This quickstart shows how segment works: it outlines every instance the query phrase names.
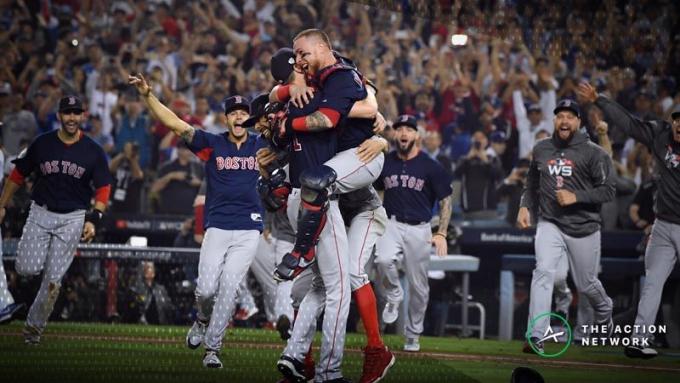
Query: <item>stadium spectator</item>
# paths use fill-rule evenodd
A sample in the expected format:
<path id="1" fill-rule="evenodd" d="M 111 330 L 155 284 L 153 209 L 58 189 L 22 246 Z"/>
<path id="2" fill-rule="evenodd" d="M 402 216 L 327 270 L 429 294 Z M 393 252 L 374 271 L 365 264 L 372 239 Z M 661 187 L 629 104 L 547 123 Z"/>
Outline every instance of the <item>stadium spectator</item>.
<path id="1" fill-rule="evenodd" d="M 471 220 L 497 219 L 496 209 L 498 200 L 496 191 L 496 187 L 503 174 L 501 162 L 498 158 L 489 156 L 487 152 L 488 140 L 485 134 L 481 130 L 473 133 L 472 147 L 466 157 L 461 159 L 453 175 L 461 182 L 461 194 L 460 199 L 465 219 Z"/>
<path id="2" fill-rule="evenodd" d="M 511 226 L 515 225 L 520 203 L 522 192 L 525 184 L 530 162 L 528 159 L 520 159 L 516 166 L 497 188 L 497 192 L 499 199 L 507 199 L 507 209 L 505 219 Z"/>
<path id="3" fill-rule="evenodd" d="M 139 145 L 135 142 L 126 142 L 122 151 L 115 156 L 109 163 L 109 169 L 113 176 L 114 182 L 111 197 L 111 211 L 115 213 L 136 213 L 140 211 L 140 206 L 144 176 L 144 172 L 141 168 L 140 163 Z"/>
<path id="4" fill-rule="evenodd" d="M 136 286 L 131 287 L 135 293 L 139 310 L 139 317 L 138 321 L 143 324 L 175 324 L 175 308 L 169 296 L 166 288 L 155 280 L 156 274 L 154 262 L 144 261 L 141 266 L 142 268 L 142 275 Z"/>
<path id="5" fill-rule="evenodd" d="M 6 152 L 11 155 L 15 155 L 19 153 L 19 143 L 22 139 L 29 138 L 29 139 L 35 135 L 37 128 L 36 120 L 32 113 L 23 109 L 23 94 L 13 94 L 9 83 L 0 84 L 0 114 L 2 121 L 2 143 Z"/>
<path id="6" fill-rule="evenodd" d="M 176 159 L 163 165 L 158 172 L 158 176 L 151 188 L 151 193 L 159 197 L 160 201 L 155 212 L 166 214 L 176 214 L 189 215 L 193 214 L 193 208 L 192 203 L 199 189 L 204 173 L 203 167 L 195 161 L 194 156 L 182 141 L 180 141 L 177 150 L 178 154 Z"/>
<path id="7" fill-rule="evenodd" d="M 119 105 L 117 119 L 118 125 L 115 142 L 117 152 L 122 153 L 127 144 L 132 144 L 138 146 L 139 156 L 139 164 L 145 170 L 151 163 L 151 153 L 152 149 L 151 144 L 150 124 L 148 116 L 142 112 L 143 108 L 137 96 L 126 95 L 123 100 Z"/>
<path id="8" fill-rule="evenodd" d="M 112 136 L 103 132 L 102 122 L 99 115 L 91 115 L 87 124 L 83 127 L 83 131 L 103 148 L 108 157 L 113 152 L 114 148 L 114 144 Z"/>

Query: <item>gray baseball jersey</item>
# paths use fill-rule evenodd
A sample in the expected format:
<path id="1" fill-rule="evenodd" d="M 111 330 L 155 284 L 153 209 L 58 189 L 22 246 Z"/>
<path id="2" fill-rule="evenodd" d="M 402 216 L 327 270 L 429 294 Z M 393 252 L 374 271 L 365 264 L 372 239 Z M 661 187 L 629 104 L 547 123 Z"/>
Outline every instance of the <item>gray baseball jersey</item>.
<path id="1" fill-rule="evenodd" d="M 606 120 L 623 129 L 625 133 L 649 148 L 657 161 L 659 174 L 657 178 L 657 191 L 655 197 L 655 208 L 656 218 L 645 254 L 645 282 L 641 292 L 635 324 L 649 326 L 654 324 L 658 310 L 664 285 L 680 256 L 680 143 L 673 140 L 672 125 L 665 121 L 642 121 L 634 117 L 616 102 L 602 96 L 597 98 L 595 103 L 604 113 Z M 632 335 L 636 337 L 646 337 L 650 334 L 641 333 Z"/>

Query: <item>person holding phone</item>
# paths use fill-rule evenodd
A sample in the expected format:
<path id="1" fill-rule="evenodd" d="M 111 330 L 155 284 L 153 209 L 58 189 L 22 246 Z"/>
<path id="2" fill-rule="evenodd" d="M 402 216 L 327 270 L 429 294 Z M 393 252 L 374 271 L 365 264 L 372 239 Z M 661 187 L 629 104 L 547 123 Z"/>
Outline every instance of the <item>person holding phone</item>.
<path id="1" fill-rule="evenodd" d="M 478 131 L 473 134 L 471 147 L 467 155 L 460 160 L 454 173 L 454 178 L 461 183 L 460 194 L 453 197 L 459 197 L 464 214 L 465 220 L 473 220 L 496 219 L 497 215 L 496 209 L 498 200 L 497 187 L 503 176 L 503 168 L 498 157 L 489 155 L 487 151 L 488 143 L 488 138 L 482 131 Z"/>

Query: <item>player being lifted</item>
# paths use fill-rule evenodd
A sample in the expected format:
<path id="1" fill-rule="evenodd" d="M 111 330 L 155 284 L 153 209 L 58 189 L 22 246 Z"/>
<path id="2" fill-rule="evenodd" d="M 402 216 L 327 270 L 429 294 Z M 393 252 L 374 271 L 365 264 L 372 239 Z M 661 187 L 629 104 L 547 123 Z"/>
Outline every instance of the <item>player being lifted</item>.
<path id="1" fill-rule="evenodd" d="M 32 201 L 28 217 L 17 250 L 16 270 L 20 275 L 33 276 L 44 271 L 40 288 L 28 314 L 23 334 L 26 344 L 39 344 L 44 329 L 59 294 L 62 279 L 73 259 L 79 240 L 91 241 L 108 203 L 111 179 L 105 154 L 102 148 L 79 129 L 85 118 L 81 100 L 75 96 L 62 97 L 59 103 L 58 118 L 61 124 L 59 129 L 38 136 L 14 161 L 16 166 L 5 185 L 0 200 L 0 222 L 4 218 L 6 206 L 14 194 L 24 182 L 25 177 L 32 175 L 36 177 L 31 194 Z M 95 198 L 94 207 L 87 213 L 93 194 Z"/>
<path id="2" fill-rule="evenodd" d="M 184 140 L 189 148 L 205 163 L 207 186 L 205 210 L 205 233 L 200 252 L 197 287 L 195 292 L 198 309 L 198 318 L 187 334 L 186 342 L 188 347 L 194 349 L 204 343 L 205 351 L 203 365 L 210 368 L 222 368 L 219 353 L 226 328 L 234 310 L 236 293 L 253 260 L 259 236 L 262 230 L 261 205 L 255 188 L 259 173 L 254 154 L 265 142 L 249 134 L 242 124 L 249 116 L 249 104 L 243 96 L 231 96 L 224 103 L 228 132 L 218 135 L 196 129 L 175 115 L 154 96 L 148 84 L 141 75 L 129 76 L 129 83 L 135 86 L 152 114 L 156 118 Z"/>

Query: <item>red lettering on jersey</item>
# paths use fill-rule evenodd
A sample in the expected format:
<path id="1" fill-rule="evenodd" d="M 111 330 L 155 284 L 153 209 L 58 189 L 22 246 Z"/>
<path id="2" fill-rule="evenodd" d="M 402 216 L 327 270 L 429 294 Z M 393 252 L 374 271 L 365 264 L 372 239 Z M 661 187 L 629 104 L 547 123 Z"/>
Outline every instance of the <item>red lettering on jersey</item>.
<path id="1" fill-rule="evenodd" d="M 417 181 L 414 189 L 418 191 L 422 191 L 422 190 L 424 186 L 424 180 L 422 179 L 417 179 Z"/>
<path id="2" fill-rule="evenodd" d="M 416 179 L 414 177 L 410 177 L 408 181 L 408 188 L 414 189 L 416 183 Z"/>
<path id="3" fill-rule="evenodd" d="M 61 162 L 62 166 L 62 172 L 63 174 L 67 174 L 68 169 L 71 164 L 71 162 L 62 160 Z"/>
<path id="4" fill-rule="evenodd" d="M 44 175 L 48 174 L 47 173 L 46 168 L 44 163 L 40 163 L 39 165 L 41 173 Z"/>
<path id="5" fill-rule="evenodd" d="M 218 171 L 221 170 L 223 170 L 225 166 L 225 160 L 223 157 L 219 156 L 217 157 L 216 158 L 216 167 Z"/>
<path id="6" fill-rule="evenodd" d="M 227 157 L 223 160 L 225 161 L 224 168 L 228 170 L 232 169 L 232 159 L 231 157 Z"/>
<path id="7" fill-rule="evenodd" d="M 255 158 L 253 157 L 248 157 L 248 168 L 249 170 L 253 170 L 255 167 Z"/>
<path id="8" fill-rule="evenodd" d="M 59 171 L 59 162 L 58 160 L 50 161 L 51 173 L 58 173 Z"/>
<path id="9" fill-rule="evenodd" d="M 80 179 L 84 174 L 86 170 L 85 168 L 78 166 L 77 170 L 74 176 L 75 178 Z"/>
<path id="10" fill-rule="evenodd" d="M 68 175 L 73 176 L 75 175 L 78 167 L 77 164 L 73 163 L 71 163 L 68 168 Z"/>
<path id="11" fill-rule="evenodd" d="M 409 177 L 408 175 L 401 175 L 399 178 L 401 179 L 401 183 L 402 187 L 407 187 L 407 184 Z"/>

